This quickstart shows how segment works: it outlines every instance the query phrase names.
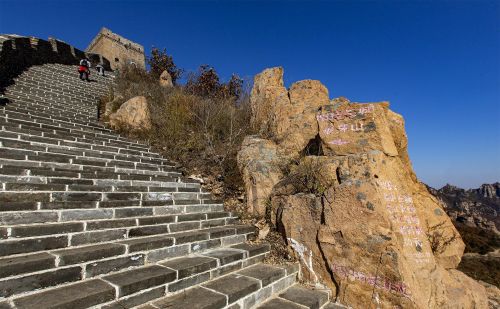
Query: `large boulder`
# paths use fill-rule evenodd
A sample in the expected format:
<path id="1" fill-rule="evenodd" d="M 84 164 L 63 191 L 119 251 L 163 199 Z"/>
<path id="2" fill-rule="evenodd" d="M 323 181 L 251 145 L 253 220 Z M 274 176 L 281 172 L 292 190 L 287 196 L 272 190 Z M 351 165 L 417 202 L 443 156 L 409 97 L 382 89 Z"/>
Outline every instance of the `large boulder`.
<path id="1" fill-rule="evenodd" d="M 273 187 L 282 177 L 278 163 L 276 152 L 276 145 L 271 141 L 259 138 L 255 136 L 246 136 L 242 144 L 242 148 L 237 157 L 238 166 L 242 174 L 245 186 L 248 212 L 260 217 L 264 216 L 266 212 L 266 207 Z"/>
<path id="2" fill-rule="evenodd" d="M 261 119 L 270 134 L 246 140 L 239 155 L 239 163 L 244 175 L 248 195 L 255 201 L 256 192 L 260 192 L 258 206 L 250 201 L 248 209 L 258 209 L 259 214 L 266 213 L 301 263 L 303 279 L 316 285 L 329 288 L 338 301 L 355 308 L 488 308 L 485 287 L 455 269 L 460 262 L 465 246 L 441 204 L 416 177 L 409 158 L 403 117 L 389 109 L 389 102 L 365 103 L 352 103 L 343 97 L 329 101 L 327 89 L 320 82 L 308 80 L 295 83 L 287 92 L 283 85 L 283 72 L 280 68 L 265 71 L 256 77 L 256 85 L 252 91 L 252 108 L 254 121 Z M 269 173 L 269 166 L 280 166 L 280 173 Z M 304 152 L 304 147 L 314 147 L 317 153 Z M 261 113 L 258 104 L 265 104 L 267 113 Z"/>
<path id="3" fill-rule="evenodd" d="M 275 122 L 274 115 L 275 106 L 289 106 L 289 101 L 287 89 L 284 87 L 283 76 L 283 68 L 279 67 L 267 69 L 255 76 L 250 98 L 251 112 L 251 126 L 261 134 L 267 136 L 272 136 L 274 131 L 276 130 L 274 126 Z"/>
<path id="4" fill-rule="evenodd" d="M 132 131 L 143 131 L 151 129 L 151 122 L 150 113 L 146 98 L 143 96 L 139 96 L 132 98 L 125 102 L 121 106 L 115 113 L 111 114 L 109 118 L 109 122 L 111 127 L 117 129 L 124 129 Z"/>
<path id="5" fill-rule="evenodd" d="M 173 83 L 171 75 L 167 72 L 169 71 L 164 70 L 161 74 L 160 76 L 160 80 L 159 81 L 161 86 L 165 88 L 169 88 L 173 87 Z"/>
<path id="6" fill-rule="evenodd" d="M 258 130 L 261 134 L 274 140 L 278 145 L 278 152 L 281 156 L 290 157 L 295 157 L 305 150 L 310 141 L 314 139 L 318 133 L 318 125 L 315 119 L 317 111 L 321 106 L 329 103 L 328 89 L 317 80 L 305 80 L 294 83 L 288 91 L 285 87 L 283 80 L 283 69 L 279 67 L 266 69 L 255 77 L 250 99 L 252 115 L 251 120 L 252 126 Z"/>

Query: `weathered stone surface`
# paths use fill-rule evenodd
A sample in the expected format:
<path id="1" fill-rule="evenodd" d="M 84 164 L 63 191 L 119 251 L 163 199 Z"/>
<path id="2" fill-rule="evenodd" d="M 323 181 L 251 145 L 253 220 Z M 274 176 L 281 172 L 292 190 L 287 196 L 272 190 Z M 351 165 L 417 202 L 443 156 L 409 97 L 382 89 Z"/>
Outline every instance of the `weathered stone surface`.
<path id="1" fill-rule="evenodd" d="M 267 69 L 254 77 L 254 85 L 251 92 L 250 102 L 252 114 L 251 117 L 251 125 L 261 133 L 271 133 L 274 129 L 274 125 L 273 112 L 275 105 L 279 104 L 285 106 L 290 104 L 287 90 L 284 86 L 283 79 L 283 67 L 276 67 L 274 68 Z"/>
<path id="2" fill-rule="evenodd" d="M 279 145 L 278 152 L 284 156 L 296 156 L 306 147 L 311 139 L 314 139 L 318 132 L 318 123 L 314 121 L 317 111 L 320 107 L 329 103 L 328 91 L 325 86 L 318 81 L 312 80 L 305 80 L 294 83 L 288 91 L 284 86 L 283 79 L 283 69 L 279 67 L 264 70 L 255 76 L 250 100 L 252 113 L 252 125 L 259 130 L 261 134 L 272 137 Z"/>
<path id="3" fill-rule="evenodd" d="M 258 309 L 304 309 L 304 307 L 289 301 L 282 299 L 278 298 L 274 298 L 258 307 Z"/>
<path id="4" fill-rule="evenodd" d="M 161 86 L 165 88 L 169 88 L 173 87 L 173 84 L 171 75 L 166 70 L 161 73 L 159 82 Z"/>
<path id="5" fill-rule="evenodd" d="M 87 278 L 111 272 L 117 271 L 122 269 L 144 265 L 144 255 L 140 254 L 139 255 L 135 255 L 116 258 L 110 259 L 88 263 L 85 268 Z"/>
<path id="6" fill-rule="evenodd" d="M 328 89 L 318 81 L 314 80 L 304 80 L 295 83 L 289 88 L 290 105 L 286 106 L 276 107 L 275 111 L 277 122 L 276 127 L 277 127 L 275 136 L 278 141 L 279 149 L 279 154 L 284 157 L 298 154 L 305 151 L 310 141 L 314 139 L 318 133 L 318 124 L 315 120 L 316 114 L 320 107 L 329 103 Z"/>
<path id="7" fill-rule="evenodd" d="M 44 288 L 57 285 L 62 283 L 76 281 L 81 279 L 81 267 L 71 267 L 62 269 L 52 270 L 40 273 L 26 275 L 20 278 L 16 277 L 6 280 L 0 281 L 0 296 L 4 297 L 8 297 L 12 295 Z"/>
<path id="8" fill-rule="evenodd" d="M 255 244 L 245 243 L 241 243 L 243 244 L 238 244 L 231 247 L 232 248 L 244 250 L 248 252 L 248 257 L 252 257 L 256 255 L 262 254 L 268 252 L 270 249 L 270 245 L 267 243 Z"/>
<path id="9" fill-rule="evenodd" d="M 154 305 L 159 308 L 169 308 L 184 309 L 201 308 L 212 309 L 223 308 L 227 303 L 226 296 L 209 290 L 202 287 L 195 287 L 197 288 L 190 289 L 182 293 L 172 296 L 164 298 L 154 302 Z"/>
<path id="10" fill-rule="evenodd" d="M 111 114 L 109 118 L 111 127 L 116 128 L 122 127 L 126 127 L 132 130 L 142 131 L 143 130 L 148 130 L 151 128 L 151 124 L 149 108 L 145 97 L 141 96 L 133 98 L 122 104 L 116 113 Z"/>
<path id="11" fill-rule="evenodd" d="M 333 101 L 331 105 L 326 105 L 322 107 L 316 118 L 319 125 L 319 133 L 322 143 L 324 155 L 343 155 L 354 154 L 376 150 L 380 150 L 390 156 L 397 156 L 398 154 L 390 127 L 387 115 L 388 109 L 388 103 L 384 102 L 380 103 L 360 104 L 348 103 L 345 101 Z"/>
<path id="12" fill-rule="evenodd" d="M 139 291 L 174 281 L 176 278 L 176 272 L 166 268 L 155 265 L 136 269 L 134 269 L 116 274 L 114 274 L 103 277 L 103 279 L 119 287 L 119 293 L 120 297 L 126 295 L 132 294 Z"/>
<path id="13" fill-rule="evenodd" d="M 8 257 L 0 259 L 0 278 L 6 277 L 19 274 L 32 272 L 45 269 L 51 268 L 55 266 L 55 257 L 47 253 L 35 253 L 37 254 L 26 255 L 24 256 Z"/>
<path id="14" fill-rule="evenodd" d="M 227 295 L 229 304 L 259 289 L 260 288 L 260 284 L 258 280 L 237 275 L 228 275 L 221 278 L 212 281 L 208 283 L 203 285 L 204 286 L 210 289 L 221 293 Z"/>
<path id="15" fill-rule="evenodd" d="M 23 253 L 61 248 L 66 247 L 68 243 L 68 236 L 57 236 L 55 237 L 50 237 L 34 239 L 7 240 L 0 242 L 0 256 L 5 256 L 13 254 Z"/>
<path id="16" fill-rule="evenodd" d="M 217 267 L 217 260 L 213 258 L 201 257 L 186 257 L 182 258 L 176 259 L 160 264 L 177 271 L 177 278 L 180 279 L 187 277 L 210 270 L 211 269 Z"/>
<path id="17" fill-rule="evenodd" d="M 247 204 L 247 210 L 256 215 L 265 215 L 266 204 L 269 199 L 272 189 L 282 176 L 282 174 L 278 166 L 277 151 L 277 146 L 274 142 L 253 136 L 246 136 L 242 144 L 241 149 L 237 157 L 239 168 L 242 174 L 245 185 Z"/>
<path id="18" fill-rule="evenodd" d="M 63 250 L 53 251 L 53 254 L 57 255 L 59 259 L 59 266 L 66 265 L 74 264 L 86 261 L 103 259 L 103 258 L 120 255 L 125 253 L 125 246 L 116 244 L 102 244 L 100 245 L 88 246 L 80 248 L 71 248 Z"/>
<path id="19" fill-rule="evenodd" d="M 260 280 L 261 280 L 263 287 L 268 285 L 278 280 L 286 275 L 286 271 L 283 269 L 269 265 L 258 264 L 253 266 L 251 266 L 237 273 L 240 274 Z"/>
<path id="20" fill-rule="evenodd" d="M 17 299 L 15 301 L 16 308 L 22 309 L 45 308 L 76 308 L 81 309 L 88 308 L 101 303 L 115 299 L 115 289 L 110 285 L 100 280 L 90 280 L 88 281 L 79 283 L 43 292 Z"/>
<path id="21" fill-rule="evenodd" d="M 165 295 L 165 287 L 159 287 L 130 297 L 125 299 L 121 299 L 114 302 L 108 305 L 103 306 L 102 309 L 120 309 L 137 308 L 136 306 L 143 304 L 149 301 L 154 299 L 159 298 Z M 150 308 L 156 309 L 154 306 Z"/>
<path id="22" fill-rule="evenodd" d="M 205 255 L 212 258 L 216 258 L 220 260 L 220 265 L 224 265 L 244 258 L 244 254 L 240 251 L 238 250 L 224 249 L 221 249 L 210 252 L 203 254 Z"/>
<path id="23" fill-rule="evenodd" d="M 318 309 L 322 307 L 328 300 L 328 294 L 324 292 L 310 290 L 303 287 L 297 286 L 293 286 L 288 289 L 284 292 L 280 294 L 280 297 L 293 302 L 307 307 L 311 309 Z"/>
<path id="24" fill-rule="evenodd" d="M 168 285 L 168 290 L 169 292 L 173 292 L 185 289 L 193 286 L 198 285 L 211 279 L 211 275 L 210 272 L 207 272 L 203 273 L 186 278 L 180 280 Z"/>
<path id="25" fill-rule="evenodd" d="M 307 80 L 293 84 L 288 93 L 288 102 L 282 98 L 286 92 L 283 88 L 281 69 L 270 69 L 256 76 L 251 102 L 266 107 L 266 114 L 259 113 L 258 106 L 252 106 L 253 119 L 267 125 L 267 135 L 252 137 L 260 145 L 273 145 L 273 160 L 287 173 L 276 178 L 261 173 L 259 192 L 264 192 L 258 214 L 270 213 L 271 221 L 283 235 L 300 262 L 304 279 L 320 286 L 327 287 L 348 306 L 363 308 L 369 306 L 415 308 L 486 308 L 487 304 L 484 288 L 456 270 L 464 249 L 464 244 L 441 205 L 416 178 L 409 159 L 403 117 L 389 110 L 388 102 L 362 104 L 349 102 L 345 97 L 329 101 L 327 89 L 319 82 Z M 242 157 L 260 160 L 263 156 L 253 149 L 254 145 L 247 143 L 240 152 Z M 255 187 L 248 176 L 244 181 L 250 197 L 255 191 Z M 256 168 L 245 170 L 245 165 L 239 165 L 243 173 L 255 172 Z M 248 208 L 255 213 L 254 206 L 249 204 Z M 240 160 L 248 165 L 250 159 Z M 271 203 L 267 202 L 271 191 Z"/>

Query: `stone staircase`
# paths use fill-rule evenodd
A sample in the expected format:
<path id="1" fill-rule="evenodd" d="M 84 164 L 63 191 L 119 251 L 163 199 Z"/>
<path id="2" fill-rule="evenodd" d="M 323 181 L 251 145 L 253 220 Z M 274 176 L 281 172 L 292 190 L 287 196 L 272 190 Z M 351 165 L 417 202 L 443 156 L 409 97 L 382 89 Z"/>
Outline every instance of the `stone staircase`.
<path id="1" fill-rule="evenodd" d="M 0 126 L 0 308 L 195 308 L 255 308 L 262 304 L 260 308 L 331 308 L 326 293 L 295 286 L 299 269 L 297 265 L 275 266 L 262 263 L 270 245 L 246 242 L 255 232 L 253 227 L 241 225 L 233 214 L 225 211 L 221 202 L 212 199 L 210 193 L 203 192 L 199 183 L 183 178 L 173 163 L 154 152 L 146 145 L 120 136 L 97 122 L 97 101 L 113 84 L 113 76 L 102 77 L 92 73 L 90 83 L 79 80 L 75 65 L 47 64 L 32 67 L 16 78 L 15 83 L 7 88 L 3 96 L 10 102 L 1 108 Z"/>

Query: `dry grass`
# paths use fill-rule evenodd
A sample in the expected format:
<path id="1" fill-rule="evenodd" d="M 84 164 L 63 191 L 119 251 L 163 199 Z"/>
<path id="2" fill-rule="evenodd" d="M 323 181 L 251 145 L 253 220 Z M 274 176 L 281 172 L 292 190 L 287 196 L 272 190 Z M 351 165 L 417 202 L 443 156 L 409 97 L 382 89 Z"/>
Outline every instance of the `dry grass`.
<path id="1" fill-rule="evenodd" d="M 131 132 L 124 126 L 118 129 L 123 133 L 129 134 L 147 141 L 165 156 L 183 166 L 184 173 L 188 175 L 198 175 L 207 180 L 219 183 L 220 191 L 215 193 L 220 198 L 239 196 L 243 193 L 242 179 L 236 163 L 236 156 L 244 136 L 250 133 L 250 114 L 248 96 L 243 95 L 239 98 L 231 95 L 215 96 L 202 96 L 194 94 L 180 86 L 169 88 L 160 87 L 159 81 L 143 70 L 132 67 L 123 68 L 116 80 L 116 88 L 103 102 L 114 98 L 113 109 L 117 109 L 127 100 L 136 96 L 146 96 L 150 110 L 152 129 L 148 131 L 136 132 Z M 103 103 L 100 110 L 104 110 Z"/>

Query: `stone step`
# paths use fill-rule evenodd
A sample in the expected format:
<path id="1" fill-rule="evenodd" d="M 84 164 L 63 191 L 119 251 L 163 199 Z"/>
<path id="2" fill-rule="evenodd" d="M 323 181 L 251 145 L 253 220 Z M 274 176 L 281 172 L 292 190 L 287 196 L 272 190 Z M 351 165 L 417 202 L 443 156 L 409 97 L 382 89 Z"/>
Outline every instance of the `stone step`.
<path id="1" fill-rule="evenodd" d="M 92 117 L 95 111 L 96 101 L 88 101 L 79 97 L 75 96 L 59 96 L 50 94 L 50 92 L 43 91 L 27 91 L 20 89 L 11 88 L 5 92 L 5 97 L 14 102 L 27 99 L 28 100 L 39 101 L 40 106 L 62 107 L 64 106 L 68 108 L 68 110 L 76 111 L 85 115 Z"/>
<path id="2" fill-rule="evenodd" d="M 90 184 L 89 181 L 96 185 L 103 186 L 117 186 L 121 185 L 130 186 L 134 181 L 145 184 L 149 182 L 154 186 L 162 187 L 169 186 L 178 186 L 183 183 L 192 183 L 191 179 L 185 179 L 176 175 L 172 177 L 172 172 L 157 172 L 148 170 L 126 169 L 111 167 L 82 166 L 45 163 L 40 166 L 35 164 L 41 162 L 23 161 L 2 161 L 0 158 L 0 178 L 2 182 L 23 183 L 58 183 L 71 184 L 75 183 L 82 184 Z M 24 165 L 29 162 L 35 166 L 25 168 L 13 164 Z"/>
<path id="3" fill-rule="evenodd" d="M 4 133 L 5 137 L 14 136 L 13 133 L 17 133 L 17 135 L 27 135 L 42 136 L 48 138 L 59 138 L 64 141 L 75 142 L 79 139 L 88 142 L 94 142 L 103 146 L 108 145 L 108 147 L 125 148 L 134 150 L 140 152 L 152 152 L 148 146 L 128 141 L 118 137 L 112 137 L 99 131 L 81 130 L 82 126 L 79 127 L 75 126 L 72 127 L 68 126 L 63 127 L 37 123 L 28 121 L 9 118 L 0 118 L 0 125 L 2 125 L 3 131 L 12 132 L 12 133 Z M 51 141 L 49 140 L 41 140 L 40 142 Z M 52 141 L 50 144 L 59 144 Z M 34 132 L 42 132 L 38 134 Z M 39 141 L 35 139 L 34 141 Z"/>
<path id="4" fill-rule="evenodd" d="M 71 69 L 50 67 L 50 69 L 46 68 L 42 66 L 43 67 L 36 67 L 31 71 L 36 74 L 32 74 L 27 78 L 32 79 L 39 79 L 45 82 L 49 80 L 53 79 L 57 80 L 59 85 L 65 83 L 72 85 L 70 86 L 76 85 L 83 89 L 87 89 L 86 87 L 96 88 L 100 88 L 106 90 L 106 86 L 114 84 L 114 79 L 112 74 L 107 76 L 103 77 L 97 74 L 91 74 L 92 79 L 95 79 L 99 82 L 95 83 L 82 83 L 77 73 L 77 67 L 69 67 Z"/>
<path id="5" fill-rule="evenodd" d="M 75 233 L 92 232 L 102 230 L 125 229 L 128 236 L 144 236 L 161 233 L 170 232 L 176 232 L 185 230 L 227 226 L 235 223 L 237 219 L 229 212 L 219 211 L 207 212 L 207 211 L 187 213 L 181 213 L 166 215 L 153 215 L 155 209 L 149 208 L 122 208 L 124 209 L 115 210 L 113 219 L 102 218 L 94 219 L 88 219 L 82 211 L 68 211 L 60 213 L 61 221 L 52 223 L 31 223 L 26 224 L 18 217 L 12 222 L 7 222 L 0 227 L 0 231 L 4 231 L 0 237 L 0 239 L 17 239 L 34 237 L 63 235 Z M 96 217 L 95 211 L 90 211 Z M 18 212 L 17 216 L 22 216 Z"/>
<path id="6" fill-rule="evenodd" d="M 81 216 L 80 221 L 85 220 L 96 220 L 100 219 L 105 220 L 124 218 L 125 215 L 133 216 L 137 216 L 182 214 L 188 214 L 204 212 L 220 212 L 224 211 L 224 205 L 210 200 L 197 201 L 187 200 L 171 201 L 126 201 L 117 200 L 113 201 L 102 201 L 98 202 L 90 201 L 50 202 L 18 202 L 2 203 L 0 215 L 0 221 L 2 225 L 10 225 L 63 222 L 64 217 Z"/>
<path id="7" fill-rule="evenodd" d="M 170 193 L 164 190 L 148 192 L 140 191 L 122 191 L 102 192 L 102 190 L 88 191 L 68 190 L 59 184 L 13 184 L 10 191 L 6 186 L 0 193 L 0 202 L 6 203 L 13 202 L 60 202 L 83 201 L 151 201 L 173 201 L 174 204 L 179 201 L 201 201 L 210 199 L 210 193 L 188 192 L 176 192 Z M 45 190 L 35 190 L 35 186 L 45 186 Z"/>
<path id="8" fill-rule="evenodd" d="M 71 113 L 66 109 L 62 112 L 58 113 L 54 113 L 54 109 L 40 110 L 35 111 L 32 107 L 28 108 L 29 107 L 22 103 L 24 102 L 18 101 L 11 103 L 4 107 L 0 108 L 0 113 L 8 118 L 10 117 L 14 118 L 19 114 L 27 115 L 35 117 L 36 115 L 37 119 L 47 119 L 53 122 L 60 122 L 73 123 L 76 125 L 90 126 L 99 127 L 101 124 L 93 117 L 75 118 L 80 114 L 76 113 Z"/>
<path id="9" fill-rule="evenodd" d="M 203 199 L 211 197 L 206 193 L 200 191 L 200 188 L 190 188 L 174 186 L 142 186 L 138 185 L 132 186 L 112 186 L 105 184 L 101 185 L 95 184 L 91 180 L 89 184 L 67 184 L 69 179 L 65 179 L 59 182 L 60 179 L 49 179 L 48 183 L 18 182 L 3 182 L 0 177 L 0 191 L 63 191 L 73 192 L 77 191 L 94 192 L 130 192 L 164 192 L 173 194 L 173 198 L 180 197 L 179 193 L 193 194 L 185 197 L 188 199 Z"/>
<path id="10" fill-rule="evenodd" d="M 81 137 L 79 133 L 67 132 L 65 138 L 59 138 L 60 134 L 53 134 L 54 130 L 42 129 L 36 131 L 33 129 L 25 129 L 13 126 L 4 126 L 0 131 L 0 137 L 3 139 L 10 139 L 16 141 L 28 143 L 35 146 L 55 147 L 79 150 L 82 151 L 98 151 L 103 154 L 109 155 L 140 156 L 165 162 L 169 162 L 169 160 L 164 159 L 157 153 L 153 152 L 149 149 L 140 148 L 131 144 L 105 138 L 89 136 Z"/>
<path id="11" fill-rule="evenodd" d="M 83 134 L 86 136 L 102 137 L 112 141 L 122 142 L 124 144 L 128 144 L 135 147 L 142 147 L 136 149 L 146 151 L 150 148 L 139 141 L 129 139 L 118 134 L 114 134 L 106 128 L 97 126 L 96 127 L 61 121 L 51 125 L 46 123 L 38 123 L 30 120 L 28 121 L 11 117 L 10 118 L 3 116 L 0 119 L 2 125 L 8 127 L 18 128 L 33 129 L 56 133 L 59 131 L 64 134 L 68 132 L 76 134 Z M 6 107 L 9 108 L 10 104 Z"/>
<path id="12" fill-rule="evenodd" d="M 146 174 L 116 173 L 105 172 L 101 173 L 97 171 L 92 172 L 72 170 L 57 170 L 49 168 L 35 167 L 19 171 L 16 167 L 4 166 L 0 168 L 0 182 L 18 184 L 62 184 L 75 187 L 72 191 L 87 191 L 88 186 L 96 186 L 103 187 L 106 192 L 108 187 L 139 187 L 138 191 L 144 192 L 155 191 L 163 191 L 167 188 L 178 189 L 171 192 L 202 192 L 199 183 L 189 182 L 189 179 L 185 181 L 176 177 L 158 176 Z M 122 191 L 126 188 L 119 188 L 111 191 Z M 145 175 L 148 180 L 143 180 Z M 144 187 L 148 188 L 145 191 Z M 136 180 L 131 178 L 138 178 Z"/>
<path id="13" fill-rule="evenodd" d="M 22 277 L 32 276 L 30 274 L 42 272 L 48 274 L 48 269 L 53 271 L 58 269 L 79 266 L 85 278 L 89 278 L 126 268 L 144 265 L 152 261 L 147 259 L 150 251 L 169 248 L 171 254 L 175 255 L 174 244 L 175 238 L 159 236 L 157 237 L 150 237 L 145 241 L 140 239 L 131 241 L 130 240 L 67 248 L 22 255 L 0 258 L 0 287 L 3 282 L 13 282 Z M 221 266 L 246 258 L 252 258 L 264 255 L 269 251 L 269 244 L 247 244 L 243 242 L 239 244 L 209 252 L 203 253 L 205 249 L 214 247 L 199 248 L 196 252 L 220 261 Z M 244 237 L 230 239 L 226 236 L 218 240 L 227 242 L 234 241 L 245 241 Z M 166 262 L 166 266 L 175 269 L 179 269 L 174 262 Z M 189 276 L 184 274 L 182 278 Z M 177 246 L 178 252 L 181 247 Z"/>
<path id="14" fill-rule="evenodd" d="M 51 65 L 50 67 L 46 66 L 35 66 L 30 68 L 31 74 L 27 75 L 22 75 L 15 80 L 18 80 L 22 78 L 35 79 L 41 77 L 46 81 L 51 81 L 51 78 L 61 82 L 57 83 L 58 85 L 62 82 L 74 83 L 72 84 L 81 85 L 91 87 L 103 87 L 103 83 L 104 84 L 112 83 L 113 79 L 112 76 L 114 75 L 104 76 L 104 77 L 97 74 L 91 74 L 91 76 L 99 82 L 95 83 L 82 83 L 77 72 L 77 66 L 69 66 L 66 68 L 58 67 Z"/>
<path id="15" fill-rule="evenodd" d="M 190 226 L 190 222 L 183 222 L 181 223 L 173 223 L 169 225 L 163 225 L 143 226 L 132 228 L 118 228 L 112 229 L 70 233 L 17 239 L 12 239 L 0 240 L 0 256 L 20 255 L 58 249 L 122 240 L 128 244 L 138 247 L 144 246 L 148 246 L 151 241 L 158 237 L 163 237 L 174 238 L 176 247 L 182 244 L 194 242 L 192 250 L 197 251 L 196 249 L 217 247 L 221 246 L 221 242 L 219 238 L 226 237 L 239 240 L 255 233 L 255 228 L 250 226 L 238 225 L 229 225 L 217 227 L 204 228 L 200 228 L 200 224 Z M 185 245 L 180 247 L 187 249 Z"/>
<path id="16" fill-rule="evenodd" d="M 62 114 L 63 115 L 67 115 L 74 114 L 76 119 L 80 121 L 97 121 L 97 104 L 89 105 L 86 107 L 75 108 L 75 105 L 80 104 L 80 102 L 60 101 L 56 98 L 39 97 L 26 94 L 21 92 L 11 91 L 3 96 L 8 99 L 8 103 L 5 107 L 8 111 L 10 108 L 29 109 L 33 112 L 39 111 L 48 112 L 54 115 Z M 98 130 L 98 127 L 94 128 Z"/>
<path id="17" fill-rule="evenodd" d="M 90 93 L 87 93 L 85 97 L 82 97 L 82 90 L 75 89 L 62 91 L 65 87 L 60 87 L 60 89 L 51 89 L 49 84 L 43 84 L 39 85 L 39 86 L 28 81 L 24 81 L 20 80 L 19 83 L 14 84 L 8 89 L 7 93 L 12 91 L 16 91 L 24 93 L 46 97 L 59 98 L 67 100 L 87 101 L 88 102 L 94 101 L 98 99 L 100 95 L 104 95 L 108 91 L 95 88 L 90 91 Z M 89 89 L 85 89 L 86 91 L 91 90 Z"/>
<path id="18" fill-rule="evenodd" d="M 42 77 L 36 78 L 36 77 L 29 80 L 27 79 L 18 79 L 16 84 L 8 89 L 26 90 L 28 91 L 32 89 L 49 91 L 52 93 L 62 93 L 78 97 L 81 95 L 84 85 L 81 85 L 81 81 L 77 84 L 69 84 L 49 82 Z M 94 87 L 92 93 L 87 93 L 85 97 L 87 99 L 90 101 L 99 99 L 99 95 L 106 94 L 108 90 L 106 86 L 100 85 L 101 87 Z M 78 85 L 79 87 L 75 87 Z"/>
<path id="19" fill-rule="evenodd" d="M 297 272 L 297 268 L 284 266 L 274 266 L 261 264 L 257 264 L 212 280 L 195 287 L 186 290 L 179 293 L 170 293 L 165 297 L 150 301 L 145 308 L 174 308 L 178 309 L 201 308 L 250 308 L 261 303 L 269 298 L 274 294 L 281 292 L 296 282 Z"/>
<path id="20" fill-rule="evenodd" d="M 60 98 L 53 98 L 49 97 L 32 95 L 28 93 L 13 90 L 7 91 L 4 95 L 8 100 L 8 104 L 5 105 L 6 110 L 10 110 L 10 106 L 21 109 L 28 109 L 32 112 L 36 111 L 44 111 L 51 114 L 66 113 L 73 113 L 79 115 L 78 120 L 83 121 L 87 120 L 96 121 L 97 101 L 75 102 L 72 100 L 63 100 Z"/>
<path id="21" fill-rule="evenodd" d="M 169 166 L 165 166 L 146 163 L 139 163 L 128 161 L 122 161 L 100 158 L 79 156 L 63 154 L 57 154 L 49 152 L 17 149 L 13 148 L 0 147 L 0 165 L 41 166 L 48 166 L 63 169 L 79 170 L 84 172 L 84 166 L 107 168 L 112 168 L 119 173 L 149 174 L 156 173 L 164 176 L 168 176 L 173 178 L 180 177 L 181 173 L 176 171 Z"/>
<path id="22" fill-rule="evenodd" d="M 55 138 L 39 137 L 32 137 L 24 135 L 13 135 L 9 133 L 8 138 L 2 136 L 8 135 L 4 131 L 0 131 L 0 148 L 6 148 L 44 152 L 67 155 L 71 155 L 79 157 L 85 157 L 120 161 L 125 161 L 135 163 L 142 163 L 152 167 L 160 165 L 168 167 L 172 167 L 172 162 L 152 156 L 149 156 L 150 152 L 141 152 L 133 150 L 123 149 L 103 145 L 89 144 L 83 145 L 89 148 L 81 147 L 79 138 L 76 142 L 71 142 L 66 145 L 61 145 L 61 140 Z M 134 166 L 132 163 L 128 166 Z"/>
<path id="23" fill-rule="evenodd" d="M 83 132 L 96 133 L 108 133 L 110 132 L 102 129 L 102 128 L 84 125 L 75 124 L 71 125 L 67 123 L 63 122 L 54 122 L 50 124 L 21 119 L 1 117 L 0 120 L 0 124 L 3 126 L 8 126 L 13 127 L 17 126 L 24 129 L 46 129 L 58 131 L 63 132 L 67 132 L 70 130 L 79 130 Z"/>
<path id="24" fill-rule="evenodd" d="M 73 194 L 69 197 L 61 198 L 61 202 L 53 201 L 39 202 L 41 201 L 29 202 L 22 201 L 12 202 L 1 202 L 3 210 L 0 213 L 0 225 L 5 226 L 24 224 L 47 223 L 94 220 L 107 220 L 141 216 L 161 215 L 178 214 L 183 212 L 191 214 L 192 213 L 209 212 L 213 211 L 218 212 L 223 211 L 223 205 L 215 203 L 210 200 L 168 200 L 162 201 L 154 200 L 150 201 L 138 200 L 134 200 L 86 201 L 80 201 L 84 198 L 87 198 L 88 194 Z M 47 196 L 40 193 L 35 193 L 31 194 L 31 198 L 37 198 Z M 68 200 L 70 197 L 81 200 L 74 201 Z"/>
<path id="25" fill-rule="evenodd" d="M 157 160 L 160 162 L 168 162 L 169 160 L 164 159 L 157 153 L 153 152 L 148 148 L 139 147 L 129 143 L 117 140 L 72 132 L 66 132 L 64 137 L 60 134 L 54 134 L 52 130 L 38 130 L 36 134 L 21 128 L 4 126 L 0 133 L 2 139 L 29 143 L 34 146 L 61 147 L 78 150 L 87 151 L 91 150 L 98 151 L 104 154 L 117 154 L 131 156 L 135 157 L 142 156 Z"/>
<path id="26" fill-rule="evenodd" d="M 90 128 L 88 129 L 104 132 L 101 123 L 97 122 L 96 116 L 97 106 L 88 111 L 92 112 L 91 117 L 80 117 L 80 113 L 76 112 L 73 112 L 65 106 L 60 106 L 61 110 L 63 107 L 65 112 L 56 110 L 54 105 L 49 107 L 51 108 L 34 110 L 33 107 L 41 105 L 38 103 L 28 103 L 17 100 L 2 108 L 0 111 L 3 118 L 23 120 L 31 122 L 70 128 L 75 127 Z M 77 120 L 73 120 L 72 117 L 78 117 Z"/>
<path id="27" fill-rule="evenodd" d="M 263 259 L 264 254 L 249 259 L 248 252 L 231 249 L 239 254 L 229 263 L 214 257 L 208 252 L 160 262 L 152 265 L 141 266 L 95 277 L 85 278 L 79 282 L 50 287 L 40 291 L 36 291 L 10 296 L 9 301 L 19 308 L 32 308 L 36 306 L 43 308 L 87 308 L 101 304 L 103 308 L 130 308 L 148 302 L 156 301 L 160 302 L 167 300 L 163 296 L 177 293 L 191 287 L 205 284 L 225 278 L 223 282 L 240 277 L 237 271 L 261 271 L 266 270 L 272 272 L 274 276 L 266 276 L 266 280 L 256 279 L 252 277 L 248 277 L 252 283 L 243 288 L 244 284 L 239 285 L 242 290 L 254 289 L 256 285 L 260 287 L 265 285 L 264 281 L 273 280 L 266 285 L 282 289 L 295 279 L 296 273 L 292 268 L 280 267 L 266 267 L 258 263 Z M 12 284 L 18 290 L 28 289 L 26 282 L 17 285 Z M 243 295 L 245 292 L 232 292 L 234 298 L 239 294 Z M 242 283 L 242 280 L 236 280 L 234 284 Z M 98 290 L 93 288 L 98 286 Z"/>

